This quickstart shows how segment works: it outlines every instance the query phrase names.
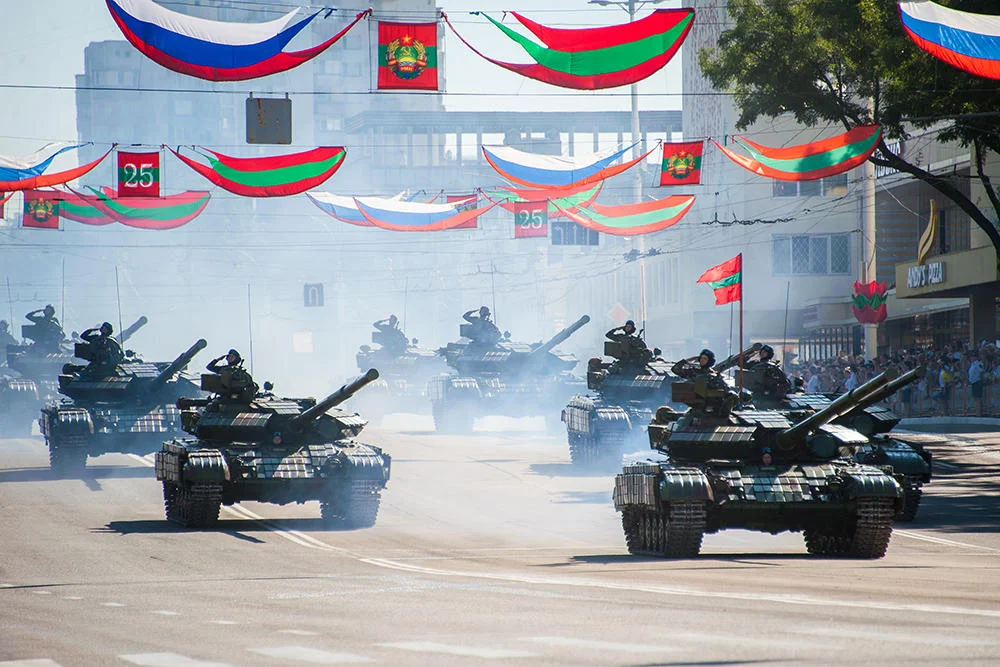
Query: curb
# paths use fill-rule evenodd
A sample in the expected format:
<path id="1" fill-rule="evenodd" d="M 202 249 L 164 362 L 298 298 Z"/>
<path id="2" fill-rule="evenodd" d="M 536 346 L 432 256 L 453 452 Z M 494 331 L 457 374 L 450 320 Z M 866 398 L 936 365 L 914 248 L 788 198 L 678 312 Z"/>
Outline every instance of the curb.
<path id="1" fill-rule="evenodd" d="M 990 417 L 948 416 L 939 416 L 935 417 L 928 417 L 908 418 L 901 420 L 898 426 L 903 429 L 917 431 L 930 427 L 936 429 L 943 427 L 981 427 L 985 430 L 1000 430 L 1000 418 Z"/>

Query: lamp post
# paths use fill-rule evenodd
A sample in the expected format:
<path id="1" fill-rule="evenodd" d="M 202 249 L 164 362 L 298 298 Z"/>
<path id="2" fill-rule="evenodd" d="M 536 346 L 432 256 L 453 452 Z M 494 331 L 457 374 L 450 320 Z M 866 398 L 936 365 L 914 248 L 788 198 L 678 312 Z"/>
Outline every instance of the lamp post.
<path id="1" fill-rule="evenodd" d="M 631 127 L 632 141 L 636 143 L 632 151 L 632 159 L 638 158 L 642 153 L 639 112 L 638 97 L 638 83 L 633 83 L 630 87 L 631 119 Z M 630 22 L 634 21 L 637 9 L 641 9 L 647 5 L 660 4 L 668 0 L 628 0 L 624 2 L 613 0 L 588 0 L 588 4 L 603 6 L 617 6 L 628 12 Z M 646 318 L 646 293 L 645 266 L 643 262 L 639 260 L 640 317 L 644 325 Z M 642 175 L 641 164 L 633 169 L 633 195 L 634 203 L 640 203 L 642 199 Z M 642 234 L 635 238 L 634 248 L 638 251 L 640 257 L 645 254 L 645 238 Z"/>

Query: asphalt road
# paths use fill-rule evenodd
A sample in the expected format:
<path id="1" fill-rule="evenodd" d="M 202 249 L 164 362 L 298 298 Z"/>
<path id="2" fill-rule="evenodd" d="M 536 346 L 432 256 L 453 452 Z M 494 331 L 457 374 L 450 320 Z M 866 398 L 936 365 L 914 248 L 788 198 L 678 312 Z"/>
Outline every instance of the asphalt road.
<path id="1" fill-rule="evenodd" d="M 39 437 L 0 440 L 0 665 L 292 665 L 358 663 L 451 665 L 490 664 L 543 665 L 1000 664 L 1000 433 L 914 435 L 932 448 L 938 465 L 916 522 L 897 526 L 886 558 L 875 561 L 827 560 L 808 557 L 800 534 L 767 535 L 734 530 L 707 536 L 699 559 L 672 561 L 628 556 L 610 496 L 611 475 L 583 474 L 571 468 L 564 439 L 533 429 L 542 420 L 487 423 L 473 436 L 436 436 L 429 418 L 393 418 L 363 434 L 393 454 L 393 475 L 375 528 L 346 532 L 322 530 L 317 503 L 281 507 L 249 503 L 223 510 L 218 529 L 200 532 L 178 528 L 164 521 L 161 492 L 148 458 L 112 455 L 91 459 L 85 479 L 59 480 L 49 475 L 45 445 Z"/>

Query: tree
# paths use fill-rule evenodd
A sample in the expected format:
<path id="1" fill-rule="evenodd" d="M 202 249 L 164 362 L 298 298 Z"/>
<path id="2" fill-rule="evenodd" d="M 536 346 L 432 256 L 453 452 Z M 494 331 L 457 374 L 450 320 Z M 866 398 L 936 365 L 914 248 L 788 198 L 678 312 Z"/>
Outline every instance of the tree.
<path id="1" fill-rule="evenodd" d="M 717 89 L 732 91 L 740 116 L 736 126 L 744 130 L 761 116 L 773 118 L 790 111 L 801 125 L 813 126 L 823 122 L 839 124 L 848 129 L 861 124 L 879 123 L 884 136 L 869 161 L 915 176 L 955 202 L 990 238 L 1000 267 L 1000 233 L 991 218 L 1000 219 L 1000 197 L 983 168 L 989 153 L 1000 153 L 1000 83 L 968 74 L 936 59 L 916 46 L 905 33 L 894 0 L 730 0 L 728 5 L 732 26 L 723 32 L 715 49 L 702 49 L 699 60 L 702 71 Z M 988 209 L 982 208 L 956 188 L 954 175 L 934 175 L 890 150 L 885 139 L 905 139 L 912 129 L 939 128 L 938 142 L 956 141 L 972 150 L 973 178 L 979 179 L 988 197 Z M 967 0 L 946 3 L 956 9 L 976 13 L 995 12 L 995 0 Z"/>

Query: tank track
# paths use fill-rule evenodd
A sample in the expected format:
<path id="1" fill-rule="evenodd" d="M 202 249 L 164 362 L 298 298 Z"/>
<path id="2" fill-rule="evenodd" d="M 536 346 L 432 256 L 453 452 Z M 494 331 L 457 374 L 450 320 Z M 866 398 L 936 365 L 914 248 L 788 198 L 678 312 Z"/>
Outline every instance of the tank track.
<path id="1" fill-rule="evenodd" d="M 328 527 L 357 528 L 369 527 L 375 524 L 380 506 L 380 494 L 383 484 L 377 481 L 369 480 L 352 480 L 345 489 L 338 489 L 332 492 L 330 498 L 321 501 L 321 515 L 324 522 Z"/>
<path id="2" fill-rule="evenodd" d="M 896 521 L 900 521 L 909 522 L 915 519 L 922 497 L 922 484 L 918 481 L 908 481 L 904 486 L 904 502 L 901 509 L 896 516 Z"/>
<path id="3" fill-rule="evenodd" d="M 624 509 L 622 519 L 626 540 L 626 545 L 630 553 L 659 556 L 671 558 L 686 558 L 698 556 L 700 549 L 707 519 L 706 505 L 700 501 L 674 501 L 669 504 L 669 516 L 661 510 L 652 510 L 632 507 Z"/>
<path id="4" fill-rule="evenodd" d="M 60 476 L 81 475 L 86 467 L 88 451 L 88 437 L 84 435 L 76 435 L 72 436 L 60 436 L 57 440 L 46 437 L 46 441 L 49 451 L 49 462 L 51 471 Z"/>
<path id="5" fill-rule="evenodd" d="M 803 531 L 808 553 L 818 556 L 870 559 L 882 558 L 887 550 L 893 526 L 895 513 L 892 500 L 885 498 L 858 498 L 854 530 L 846 528 L 832 531 L 810 528 Z"/>
<path id="6" fill-rule="evenodd" d="M 212 526 L 217 522 L 222 500 L 222 484 L 218 482 L 199 482 L 180 484 L 164 481 L 163 486 L 165 513 L 168 520 L 186 527 L 197 528 L 204 528 Z"/>
<path id="7" fill-rule="evenodd" d="M 582 467 L 613 467 L 621 464 L 621 450 L 620 445 L 612 445 L 602 444 L 601 438 L 588 433 L 578 432 L 568 433 L 569 448 L 571 461 L 574 465 Z"/>

